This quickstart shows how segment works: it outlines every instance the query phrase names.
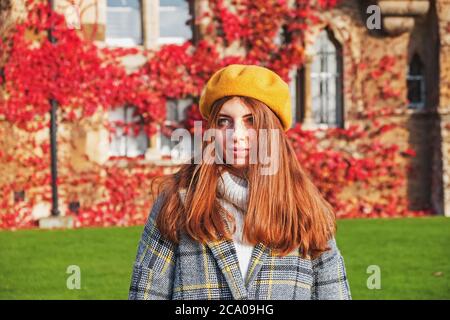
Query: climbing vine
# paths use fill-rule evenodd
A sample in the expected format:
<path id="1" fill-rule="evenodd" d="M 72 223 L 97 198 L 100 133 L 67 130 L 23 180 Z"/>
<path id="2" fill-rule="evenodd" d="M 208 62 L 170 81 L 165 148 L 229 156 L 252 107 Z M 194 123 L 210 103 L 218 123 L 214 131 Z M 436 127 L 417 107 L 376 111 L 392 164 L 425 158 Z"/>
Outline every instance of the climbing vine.
<path id="1" fill-rule="evenodd" d="M 237 1 L 209 0 L 209 9 L 193 23 L 204 25 L 208 36 L 194 44 L 189 40 L 180 45 L 165 45 L 157 50 L 113 48 L 101 48 L 78 31 L 67 27 L 63 16 L 51 10 L 45 2 L 28 0 L 26 4 L 28 15 L 0 38 L 0 118 L 5 119 L 0 126 L 1 197 L 0 202 L 0 228 L 23 228 L 37 225 L 31 213 L 34 206 L 42 202 L 50 203 L 49 141 L 43 133 L 49 125 L 49 99 L 55 99 L 58 104 L 60 123 L 67 127 L 68 132 L 78 127 L 88 125 L 114 129 L 107 121 L 97 121 L 95 116 L 118 106 L 134 105 L 142 117 L 146 134 L 151 137 L 165 118 L 167 100 L 193 98 L 193 104 L 187 109 L 185 126 L 192 130 L 194 121 L 201 119 L 198 107 L 198 99 L 207 80 L 219 68 L 232 63 L 256 64 L 270 67 L 288 82 L 290 70 L 300 68 L 304 62 L 304 37 L 307 30 L 321 22 L 320 11 L 331 10 L 340 3 L 336 0 L 296 0 L 293 4 L 285 0 L 243 0 Z M 379 116 L 392 112 L 388 101 L 398 99 L 401 92 L 379 79 L 395 75 L 397 61 L 395 56 L 386 55 L 377 61 L 362 61 L 353 67 L 367 76 L 363 81 L 381 83 L 362 110 L 353 115 L 358 122 L 345 129 L 328 129 L 306 130 L 299 124 L 288 132 L 299 159 L 319 188 L 334 207 L 339 217 L 366 217 L 420 215 L 426 212 L 410 212 L 403 190 L 406 182 L 409 158 L 414 156 L 414 150 L 383 141 L 383 135 L 397 128 L 396 124 L 379 121 Z M 76 147 L 67 132 L 58 137 L 58 144 L 68 146 L 59 153 L 60 174 L 58 184 L 65 197 L 65 205 L 72 207 L 77 226 L 130 225 L 144 223 L 150 207 L 151 192 L 149 186 L 152 177 L 162 174 L 162 167 L 144 165 L 141 158 L 113 159 L 106 165 L 98 165 L 86 158 L 87 166 L 81 169 L 73 167 L 71 153 Z M 145 64 L 133 71 L 128 73 L 121 60 L 128 55 L 140 55 L 145 57 Z M 125 134 L 137 134 L 137 128 L 123 123 L 115 123 L 125 128 Z M 236 43 L 243 50 L 233 54 L 223 54 Z M 50 27 L 56 42 L 51 44 L 47 35 Z M 25 191 L 26 199 L 13 199 L 20 191 Z M 380 107 L 380 100 L 386 101 L 386 106 Z"/>

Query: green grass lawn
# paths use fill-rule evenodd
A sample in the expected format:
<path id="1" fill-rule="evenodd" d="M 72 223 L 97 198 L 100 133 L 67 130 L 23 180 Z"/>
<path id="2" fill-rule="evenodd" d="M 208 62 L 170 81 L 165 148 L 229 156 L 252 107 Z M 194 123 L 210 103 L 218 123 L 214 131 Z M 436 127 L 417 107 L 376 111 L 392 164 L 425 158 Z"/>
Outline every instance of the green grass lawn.
<path id="1" fill-rule="evenodd" d="M 51 231 L 31 230 L 11 232 L 5 231 L 0 232 L 0 299 L 127 299 L 132 264 L 135 257 L 137 246 L 143 227 L 130 227 L 128 228 L 93 228 Z M 450 299 L 450 218 L 431 217 L 429 218 L 371 219 L 339 220 L 337 242 L 345 260 L 353 299 Z M 68 265 L 78 265 L 81 271 L 81 289 L 69 290 L 66 286 L 66 281 L 69 276 L 66 272 Z M 366 269 L 370 265 L 378 265 L 381 271 L 381 289 L 368 289 L 366 283 L 369 276 Z"/>

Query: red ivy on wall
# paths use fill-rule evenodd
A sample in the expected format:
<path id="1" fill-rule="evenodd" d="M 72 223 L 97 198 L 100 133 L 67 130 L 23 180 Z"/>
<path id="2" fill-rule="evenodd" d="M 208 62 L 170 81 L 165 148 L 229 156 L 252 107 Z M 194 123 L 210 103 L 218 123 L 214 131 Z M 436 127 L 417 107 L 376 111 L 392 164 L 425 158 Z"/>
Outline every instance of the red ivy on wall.
<path id="1" fill-rule="evenodd" d="M 62 116 L 61 121 L 76 123 L 90 117 L 100 108 L 104 110 L 127 104 L 136 106 L 144 120 L 146 131 L 149 136 L 155 133 L 156 125 L 164 120 L 166 101 L 170 99 L 194 98 L 194 102 L 187 112 L 186 127 L 192 129 L 194 121 L 201 119 L 196 102 L 204 85 L 215 70 L 230 63 L 251 63 L 270 67 L 288 81 L 289 71 L 303 64 L 303 37 L 306 30 L 320 22 L 319 11 L 331 9 L 338 4 L 338 0 L 296 0 L 293 7 L 285 0 L 247 0 L 233 1 L 231 8 L 222 0 L 210 0 L 211 13 L 200 16 L 198 20 L 213 18 L 206 29 L 208 33 L 215 34 L 215 41 L 203 40 L 194 45 L 189 41 L 181 45 L 166 45 L 155 51 L 149 50 L 100 48 L 91 41 L 82 38 L 77 31 L 67 28 L 63 17 L 53 11 L 45 4 L 27 0 L 28 15 L 25 20 L 17 23 L 12 31 L 4 36 L 0 44 L 2 67 L 0 106 L 0 114 L 13 126 L 29 132 L 28 145 L 30 150 L 25 153 L 23 144 L 0 150 L 0 163 L 13 164 L 15 180 L 3 183 L 0 204 L 0 228 L 20 228 L 35 225 L 30 216 L 32 206 L 40 201 L 49 201 L 49 142 L 37 144 L 33 134 L 48 126 L 49 99 L 56 99 Z M 406 180 L 405 158 L 413 156 L 414 152 L 380 142 L 380 136 L 397 127 L 376 122 L 376 115 L 392 113 L 389 107 L 373 108 L 377 99 L 397 99 L 400 93 L 385 83 L 379 89 L 379 94 L 357 118 L 371 120 L 367 126 L 353 125 L 346 129 L 304 130 L 299 125 L 288 133 L 298 153 L 298 157 L 319 188 L 335 208 L 339 217 L 420 215 L 424 212 L 409 212 L 402 188 Z M 129 160 L 126 168 L 94 166 L 73 178 L 70 167 L 65 161 L 59 183 L 68 193 L 68 201 L 76 200 L 92 190 L 103 188 L 90 202 L 81 203 L 76 216 L 77 226 L 98 225 L 130 225 L 144 222 L 148 213 L 149 203 L 148 182 L 161 171 L 139 164 L 139 159 Z M 378 66 L 370 71 L 366 80 L 377 81 L 384 75 L 395 72 L 396 57 L 386 55 L 379 61 L 366 61 L 357 66 L 361 71 L 374 63 Z M 129 74 L 121 64 L 121 58 L 131 54 L 143 54 L 147 60 L 144 65 Z M 41 191 L 25 201 L 11 205 L 11 194 L 18 190 L 33 190 L 40 187 Z M 380 194 L 376 201 L 362 195 L 343 197 L 346 190 L 369 190 Z M 237 56 L 223 56 L 222 51 L 237 41 L 246 50 Z M 48 39 L 47 31 L 51 27 L 56 41 L 53 45 Z M 37 147 L 41 149 L 37 156 L 33 150 Z"/>

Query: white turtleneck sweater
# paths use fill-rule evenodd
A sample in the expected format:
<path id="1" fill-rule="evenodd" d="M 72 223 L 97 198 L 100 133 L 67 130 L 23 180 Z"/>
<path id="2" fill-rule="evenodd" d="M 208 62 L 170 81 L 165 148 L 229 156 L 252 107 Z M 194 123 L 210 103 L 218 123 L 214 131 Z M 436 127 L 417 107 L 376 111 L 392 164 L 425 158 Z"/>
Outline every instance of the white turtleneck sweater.
<path id="1" fill-rule="evenodd" d="M 222 179 L 218 178 L 218 191 L 224 198 L 219 200 L 224 208 L 229 212 L 233 214 L 236 222 L 236 231 L 233 235 L 233 239 L 236 250 L 242 276 L 245 280 L 251 257 L 254 246 L 250 244 L 244 243 L 242 238 L 244 218 L 247 210 L 248 200 L 248 184 L 247 180 L 241 178 L 231 174 L 227 171 L 223 170 L 221 175 Z M 231 224 L 229 224 L 231 230 Z"/>

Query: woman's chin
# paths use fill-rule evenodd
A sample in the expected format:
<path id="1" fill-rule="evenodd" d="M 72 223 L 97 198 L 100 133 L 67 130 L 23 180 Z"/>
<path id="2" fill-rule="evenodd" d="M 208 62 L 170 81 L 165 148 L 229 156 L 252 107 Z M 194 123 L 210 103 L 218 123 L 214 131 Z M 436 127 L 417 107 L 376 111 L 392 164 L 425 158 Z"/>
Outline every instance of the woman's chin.
<path id="1" fill-rule="evenodd" d="M 248 167 L 248 160 L 244 158 L 240 159 L 242 158 L 239 158 L 235 159 L 235 160 L 233 164 L 230 164 L 235 168 L 244 168 Z"/>

